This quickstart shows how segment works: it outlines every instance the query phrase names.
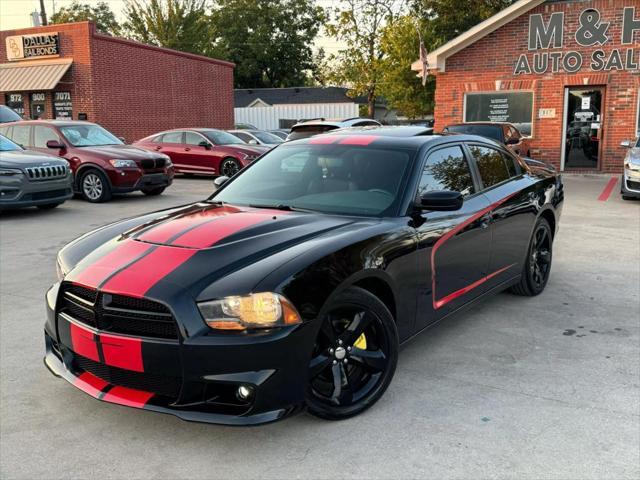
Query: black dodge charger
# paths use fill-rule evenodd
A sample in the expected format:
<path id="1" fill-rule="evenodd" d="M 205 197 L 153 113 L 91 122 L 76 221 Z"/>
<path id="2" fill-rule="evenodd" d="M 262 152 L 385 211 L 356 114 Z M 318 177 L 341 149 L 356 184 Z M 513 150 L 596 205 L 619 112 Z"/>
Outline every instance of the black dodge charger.
<path id="1" fill-rule="evenodd" d="M 396 368 L 399 346 L 425 328 L 487 296 L 508 289 L 518 295 L 533 296 L 542 292 L 549 278 L 553 244 L 563 200 L 562 179 L 552 171 L 529 166 L 502 145 L 478 136 L 454 135 L 405 138 L 367 131 L 315 137 L 280 145 L 230 179 L 218 179 L 221 186 L 208 200 L 117 222 L 84 235 L 61 250 L 57 263 L 60 280 L 47 293 L 46 364 L 51 371 L 90 395 L 104 401 L 177 415 L 183 419 L 228 424 L 255 424 L 273 421 L 306 407 L 313 414 L 330 420 L 354 416 L 374 404 L 389 386 Z"/>

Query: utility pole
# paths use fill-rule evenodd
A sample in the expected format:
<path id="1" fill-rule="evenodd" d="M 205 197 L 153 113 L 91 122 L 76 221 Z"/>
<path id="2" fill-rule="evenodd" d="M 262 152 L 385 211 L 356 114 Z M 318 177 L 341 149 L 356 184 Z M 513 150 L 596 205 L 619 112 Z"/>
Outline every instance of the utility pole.
<path id="1" fill-rule="evenodd" d="M 47 18 L 45 7 L 44 0 L 40 0 L 40 13 L 43 27 L 44 26 L 48 25 Z"/>

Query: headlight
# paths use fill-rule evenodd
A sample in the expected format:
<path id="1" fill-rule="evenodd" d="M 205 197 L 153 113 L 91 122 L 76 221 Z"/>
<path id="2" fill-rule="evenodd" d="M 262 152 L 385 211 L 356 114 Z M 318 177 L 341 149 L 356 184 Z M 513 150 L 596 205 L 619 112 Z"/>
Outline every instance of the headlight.
<path id="1" fill-rule="evenodd" d="M 57 256 L 56 259 L 56 270 L 57 276 L 59 281 L 62 281 L 66 275 L 68 273 L 63 265 L 59 256 Z"/>
<path id="2" fill-rule="evenodd" d="M 0 176 L 9 176 L 22 175 L 23 173 L 22 171 L 18 169 L 14 169 L 0 168 Z"/>
<path id="3" fill-rule="evenodd" d="M 245 154 L 244 160 L 251 162 L 257 159 L 259 155 L 255 155 Z"/>
<path id="4" fill-rule="evenodd" d="M 136 162 L 132 160 L 120 159 L 113 159 L 108 161 L 116 168 L 137 168 L 137 166 Z"/>
<path id="5" fill-rule="evenodd" d="M 635 171 L 640 171 L 640 164 L 634 163 L 628 160 L 625 160 L 625 167 L 630 170 Z"/>
<path id="6" fill-rule="evenodd" d="M 240 296 L 230 296 L 219 300 L 203 302 L 198 304 L 201 313 L 208 326 L 214 329 L 227 330 L 242 330 L 260 328 L 270 328 L 301 323 L 301 319 L 297 311 L 290 302 L 280 295 L 268 292 Z"/>

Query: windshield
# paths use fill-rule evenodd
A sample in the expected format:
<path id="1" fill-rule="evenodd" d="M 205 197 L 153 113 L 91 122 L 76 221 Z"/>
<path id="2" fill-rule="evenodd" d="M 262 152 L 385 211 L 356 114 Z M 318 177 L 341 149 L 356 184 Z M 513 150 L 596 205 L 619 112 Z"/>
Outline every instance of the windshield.
<path id="1" fill-rule="evenodd" d="M 0 105 L 0 123 L 6 123 L 10 122 L 19 121 L 23 119 L 14 111 L 8 107 L 4 106 L 5 105 Z"/>
<path id="2" fill-rule="evenodd" d="M 233 145 L 237 144 L 242 145 L 247 145 L 244 141 L 237 137 L 229 133 L 223 131 L 215 130 L 205 130 L 201 131 L 208 139 L 212 141 L 214 145 Z"/>
<path id="3" fill-rule="evenodd" d="M 213 196 L 211 200 L 240 205 L 300 209 L 348 215 L 381 216 L 392 215 L 401 199 L 402 187 L 415 150 L 398 148 L 377 148 L 373 146 L 345 145 L 338 144 L 292 145 L 287 143 L 271 151 L 243 172 L 223 189 Z"/>
<path id="4" fill-rule="evenodd" d="M 283 140 L 279 137 L 273 134 L 267 132 L 259 131 L 253 131 L 250 133 L 263 143 L 272 144 L 276 144 L 283 143 Z"/>
<path id="5" fill-rule="evenodd" d="M 18 151 L 22 150 L 22 148 L 7 138 L 1 135 L 0 136 L 0 151 L 6 152 L 9 151 Z"/>
<path id="6" fill-rule="evenodd" d="M 78 147 L 91 146 L 120 145 L 124 143 L 101 126 L 93 124 L 79 124 L 60 127 L 60 130 L 63 135 L 72 145 Z"/>
<path id="7" fill-rule="evenodd" d="M 501 136 L 502 129 L 500 126 L 484 125 L 474 125 L 469 124 L 465 125 L 453 125 L 446 127 L 446 131 L 448 132 L 466 134 L 470 134 L 482 136 L 496 140 L 502 142 L 502 134 Z"/>

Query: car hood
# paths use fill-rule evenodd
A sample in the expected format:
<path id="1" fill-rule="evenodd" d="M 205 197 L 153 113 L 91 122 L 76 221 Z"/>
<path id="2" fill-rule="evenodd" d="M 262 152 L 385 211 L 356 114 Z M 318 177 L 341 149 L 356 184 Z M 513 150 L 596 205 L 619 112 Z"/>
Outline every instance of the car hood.
<path id="1" fill-rule="evenodd" d="M 67 253 L 75 247 L 87 249 L 90 253 L 71 270 L 65 280 L 110 292 L 140 297 L 145 296 L 154 297 L 155 288 L 171 285 L 190 292 L 194 297 L 215 281 L 279 253 L 320 237 L 332 242 L 342 234 L 351 239 L 354 231 L 359 231 L 380 223 L 379 219 L 368 219 L 212 204 L 199 203 L 158 214 L 138 225 L 97 245 L 71 245 L 62 251 Z M 78 243 L 91 242 L 91 234 Z M 262 278 L 249 278 L 256 282 Z"/>
<path id="2" fill-rule="evenodd" d="M 69 165 L 67 161 L 58 157 L 53 156 L 37 152 L 26 150 L 16 151 L 0 152 L 0 166 L 6 168 L 23 168 L 39 166 L 64 166 Z"/>
<path id="3" fill-rule="evenodd" d="M 165 155 L 152 152 L 130 145 L 106 145 L 104 146 L 76 147 L 79 150 L 102 156 L 106 159 L 123 159 L 138 160 L 153 159 L 161 157 Z"/>

